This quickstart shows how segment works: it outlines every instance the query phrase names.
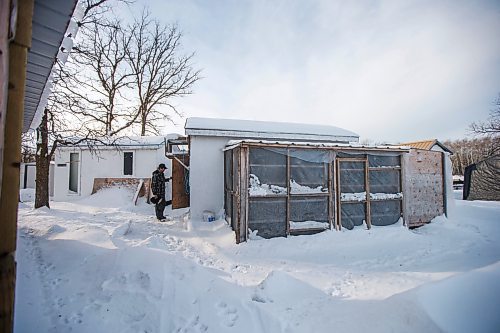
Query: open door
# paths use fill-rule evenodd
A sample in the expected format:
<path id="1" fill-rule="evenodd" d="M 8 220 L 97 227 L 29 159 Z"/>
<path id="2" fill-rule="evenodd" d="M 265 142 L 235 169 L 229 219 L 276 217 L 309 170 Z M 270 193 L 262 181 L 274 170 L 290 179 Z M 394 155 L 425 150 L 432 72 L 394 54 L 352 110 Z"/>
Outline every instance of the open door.
<path id="1" fill-rule="evenodd" d="M 172 161 L 172 209 L 176 209 L 188 207 L 190 206 L 189 185 L 189 170 L 185 167 L 189 165 L 189 155 L 182 156 L 176 156 Z"/>
<path id="2" fill-rule="evenodd" d="M 188 207 L 190 206 L 189 183 L 189 147 L 187 137 L 178 137 L 180 138 L 167 140 L 165 146 L 166 151 L 165 152 L 166 157 L 172 160 L 172 209 L 176 209 Z"/>

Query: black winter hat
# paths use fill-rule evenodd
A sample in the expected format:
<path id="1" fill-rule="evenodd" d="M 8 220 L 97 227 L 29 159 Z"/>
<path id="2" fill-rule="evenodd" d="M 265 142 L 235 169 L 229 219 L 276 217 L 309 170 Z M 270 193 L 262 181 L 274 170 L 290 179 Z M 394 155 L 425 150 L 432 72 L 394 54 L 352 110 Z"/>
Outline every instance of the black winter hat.
<path id="1" fill-rule="evenodd" d="M 167 168 L 164 163 L 160 163 L 162 164 L 159 164 L 158 169 L 162 168 L 163 169 L 167 169 Z"/>

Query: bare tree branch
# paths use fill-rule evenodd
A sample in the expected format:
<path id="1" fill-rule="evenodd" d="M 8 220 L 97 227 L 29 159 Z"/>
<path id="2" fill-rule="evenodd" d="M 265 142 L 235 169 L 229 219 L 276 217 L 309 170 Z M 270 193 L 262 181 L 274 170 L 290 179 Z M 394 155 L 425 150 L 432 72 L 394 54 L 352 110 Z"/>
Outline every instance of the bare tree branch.
<path id="1" fill-rule="evenodd" d="M 170 112 L 180 115 L 176 108 L 172 107 L 171 100 L 177 97 L 181 97 L 192 93 L 191 89 L 195 82 L 200 79 L 200 71 L 192 69 L 191 61 L 193 54 L 187 56 L 179 55 L 180 49 L 180 42 L 182 35 L 176 25 L 169 26 L 163 25 L 156 20 L 151 19 L 149 13 L 145 11 L 129 28 L 132 37 L 131 46 L 127 55 L 127 60 L 134 74 L 138 106 L 137 110 L 139 118 L 140 132 L 142 136 L 148 133 L 158 133 L 161 126 L 157 119 L 171 119 Z M 166 108 L 160 108 L 165 105 L 170 106 Z"/>
<path id="2" fill-rule="evenodd" d="M 469 127 L 469 131 L 473 134 L 478 135 L 482 135 L 495 136 L 500 135 L 500 93 L 496 100 L 495 99 L 494 109 L 490 110 L 489 116 L 486 121 L 478 122 L 473 122 Z"/>

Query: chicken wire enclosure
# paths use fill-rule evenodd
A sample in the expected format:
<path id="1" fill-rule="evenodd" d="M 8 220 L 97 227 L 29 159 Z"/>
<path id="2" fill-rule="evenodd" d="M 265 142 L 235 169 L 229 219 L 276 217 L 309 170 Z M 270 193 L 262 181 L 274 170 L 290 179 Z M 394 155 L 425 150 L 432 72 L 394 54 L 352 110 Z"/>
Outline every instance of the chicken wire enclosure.
<path id="1" fill-rule="evenodd" d="M 338 204 L 340 208 L 339 219 L 343 228 L 351 229 L 364 224 L 369 228 L 373 225 L 382 226 L 396 223 L 402 215 L 402 200 L 403 196 L 401 182 L 401 160 L 400 155 L 348 154 L 343 153 L 337 161 L 338 168 L 339 198 Z"/>
<path id="2" fill-rule="evenodd" d="M 250 233 L 265 238 L 314 233 L 329 229 L 349 229 L 366 224 L 368 228 L 372 225 L 388 225 L 397 222 L 403 213 L 400 151 L 374 153 L 368 149 L 358 148 L 345 150 L 341 148 L 315 147 L 304 145 L 249 143 L 242 141 L 226 149 L 225 154 L 225 202 L 226 218 L 236 233 L 237 242 L 245 241 Z"/>

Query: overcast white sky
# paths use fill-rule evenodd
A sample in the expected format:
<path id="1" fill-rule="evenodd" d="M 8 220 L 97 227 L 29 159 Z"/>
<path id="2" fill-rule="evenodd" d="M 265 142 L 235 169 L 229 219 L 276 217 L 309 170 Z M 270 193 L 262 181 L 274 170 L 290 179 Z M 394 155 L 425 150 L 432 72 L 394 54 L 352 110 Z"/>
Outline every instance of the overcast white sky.
<path id="1" fill-rule="evenodd" d="M 186 52 L 196 51 L 195 66 L 202 69 L 203 79 L 195 86 L 193 95 L 175 102 L 187 117 L 194 116 L 327 124 L 341 127 L 358 133 L 362 139 L 396 142 L 433 138 L 444 140 L 463 137 L 471 121 L 486 119 L 495 99 L 500 92 L 500 1 L 336 1 L 332 0 L 274 1 L 201 1 L 155 0 L 135 3 L 135 8 L 147 3 L 153 15 L 165 23 L 177 22 L 184 34 L 183 45 Z M 183 133 L 184 120 L 178 119 L 178 127 L 168 126 L 166 131 Z"/>

